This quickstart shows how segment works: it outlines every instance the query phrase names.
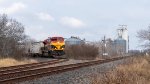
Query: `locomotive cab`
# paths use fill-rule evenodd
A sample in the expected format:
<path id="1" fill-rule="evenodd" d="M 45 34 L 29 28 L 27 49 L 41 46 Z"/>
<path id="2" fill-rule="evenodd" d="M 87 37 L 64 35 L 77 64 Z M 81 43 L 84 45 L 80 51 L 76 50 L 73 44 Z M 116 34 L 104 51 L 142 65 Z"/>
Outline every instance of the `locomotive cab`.
<path id="1" fill-rule="evenodd" d="M 65 49 L 65 45 L 64 38 L 62 37 L 52 37 L 48 39 L 47 39 L 43 42 L 44 46 L 44 48 L 43 53 L 47 52 L 49 56 L 60 56 L 65 54 L 64 49 Z"/>

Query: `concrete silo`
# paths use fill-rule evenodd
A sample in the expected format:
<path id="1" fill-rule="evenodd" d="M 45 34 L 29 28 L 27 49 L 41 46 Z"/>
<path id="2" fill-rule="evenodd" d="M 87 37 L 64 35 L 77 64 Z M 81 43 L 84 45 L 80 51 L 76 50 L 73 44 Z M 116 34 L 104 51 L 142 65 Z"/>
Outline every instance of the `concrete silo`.
<path id="1" fill-rule="evenodd" d="M 114 45 L 118 47 L 120 46 L 124 47 L 121 49 L 125 49 L 123 51 L 124 53 L 128 53 L 129 45 L 128 47 L 129 43 L 129 40 L 128 31 L 126 27 L 126 25 L 121 25 L 121 27 L 122 28 L 118 29 L 117 28 L 118 36 L 116 40 L 114 40 Z"/>
<path id="2" fill-rule="evenodd" d="M 126 47 L 127 43 L 126 40 L 125 40 L 121 38 L 116 38 L 118 39 L 114 40 L 113 45 L 116 53 L 121 55 L 126 53 Z"/>

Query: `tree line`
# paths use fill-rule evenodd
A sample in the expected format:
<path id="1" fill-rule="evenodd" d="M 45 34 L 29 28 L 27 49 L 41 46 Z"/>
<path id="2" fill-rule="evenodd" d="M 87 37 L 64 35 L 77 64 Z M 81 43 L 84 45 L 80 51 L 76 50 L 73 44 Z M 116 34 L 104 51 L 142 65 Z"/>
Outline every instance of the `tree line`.
<path id="1" fill-rule="evenodd" d="M 27 37 L 24 32 L 24 28 L 25 29 L 23 25 L 19 22 L 14 19 L 8 18 L 9 17 L 5 14 L 1 14 L 0 17 L 0 57 L 4 58 L 5 57 L 15 57 L 15 58 L 19 57 L 23 54 L 24 50 L 24 47 L 20 47 L 19 44 L 24 42 L 25 41 Z"/>

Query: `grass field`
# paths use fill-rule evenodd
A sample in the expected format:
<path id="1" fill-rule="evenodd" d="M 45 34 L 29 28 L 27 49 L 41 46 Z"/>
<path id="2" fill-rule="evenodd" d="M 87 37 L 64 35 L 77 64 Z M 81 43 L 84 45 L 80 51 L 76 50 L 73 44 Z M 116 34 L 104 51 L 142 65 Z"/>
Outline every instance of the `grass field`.
<path id="1" fill-rule="evenodd" d="M 127 61 L 128 62 L 123 65 L 121 65 L 117 67 L 114 70 L 110 71 L 109 72 L 102 75 L 96 75 L 94 79 L 93 77 L 93 84 L 150 84 L 150 57 L 140 57 L 136 58 L 133 58 Z"/>
<path id="2" fill-rule="evenodd" d="M 4 59 L 0 59 L 0 67 L 5 67 L 9 66 L 20 65 L 25 64 L 38 62 L 36 60 L 30 59 L 18 60 L 11 58 L 2 58 Z"/>

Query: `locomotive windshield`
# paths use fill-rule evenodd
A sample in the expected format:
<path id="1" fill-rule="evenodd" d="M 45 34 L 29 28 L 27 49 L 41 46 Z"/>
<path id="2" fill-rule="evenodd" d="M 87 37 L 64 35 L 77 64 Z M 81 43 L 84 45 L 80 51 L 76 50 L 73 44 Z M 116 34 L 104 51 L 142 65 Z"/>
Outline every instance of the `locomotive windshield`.
<path id="1" fill-rule="evenodd" d="M 51 41 L 57 41 L 57 38 L 51 38 Z"/>
<path id="2" fill-rule="evenodd" d="M 52 41 L 56 42 L 54 41 L 60 41 L 60 42 L 64 41 L 64 38 L 60 37 L 52 37 L 51 40 Z"/>

